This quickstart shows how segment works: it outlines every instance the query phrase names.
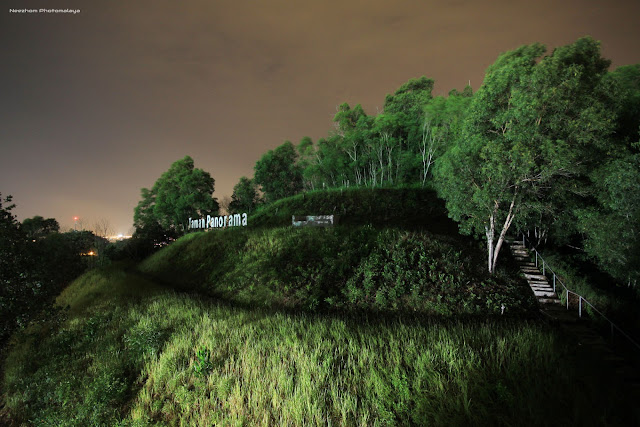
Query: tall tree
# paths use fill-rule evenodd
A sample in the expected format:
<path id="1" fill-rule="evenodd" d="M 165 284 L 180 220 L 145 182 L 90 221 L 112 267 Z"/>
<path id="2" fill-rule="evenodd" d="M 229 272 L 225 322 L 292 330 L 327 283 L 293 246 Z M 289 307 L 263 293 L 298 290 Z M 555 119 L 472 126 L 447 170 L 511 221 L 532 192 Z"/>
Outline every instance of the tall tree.
<path id="1" fill-rule="evenodd" d="M 213 196 L 215 181 L 208 172 L 195 167 L 192 157 L 187 156 L 173 163 L 169 169 L 161 175 L 150 190 L 143 188 L 141 192 L 142 199 L 134 210 L 134 224 L 137 229 L 159 229 L 179 234 L 186 232 L 189 217 L 197 217 L 207 214 L 217 215 L 219 210 L 218 202 Z"/>
<path id="2" fill-rule="evenodd" d="M 402 173 L 398 175 L 402 182 L 416 182 L 422 165 L 414 153 L 418 153 L 422 138 L 423 110 L 432 98 L 434 80 L 423 76 L 416 79 L 411 79 L 399 87 L 393 95 L 386 95 L 383 111 L 384 115 L 392 118 L 397 125 L 391 134 L 386 134 L 397 143 L 396 153 L 405 152 L 414 154 L 407 156 L 398 156 L 399 162 L 397 171 Z"/>
<path id="3" fill-rule="evenodd" d="M 59 223 L 53 218 L 44 219 L 42 216 L 35 216 L 31 218 L 24 219 L 21 225 L 21 229 L 24 231 L 28 238 L 34 239 L 38 239 L 52 233 L 56 233 L 60 231 Z"/>
<path id="4" fill-rule="evenodd" d="M 628 155 L 608 160 L 604 165 L 596 170 L 593 175 L 595 194 L 598 204 L 577 209 L 578 225 L 585 238 L 584 249 L 600 267 L 620 282 L 635 286 L 640 278 L 640 154 L 628 154 Z"/>
<path id="5" fill-rule="evenodd" d="M 421 143 L 419 147 L 420 160 L 422 165 L 421 178 L 422 186 L 424 186 L 431 167 L 442 154 L 445 150 L 448 143 L 460 137 L 462 123 L 472 97 L 472 91 L 470 86 L 466 86 L 462 93 L 455 90 L 451 90 L 447 98 L 440 96 L 433 99 L 425 106 L 421 132 Z"/>
<path id="6" fill-rule="evenodd" d="M 234 186 L 230 204 L 229 205 L 229 212 L 232 213 L 244 213 L 242 212 L 250 213 L 254 211 L 258 205 L 259 201 L 259 198 L 255 184 L 251 179 L 243 176 L 238 183 Z"/>
<path id="7" fill-rule="evenodd" d="M 524 46 L 504 54 L 488 69 L 483 85 L 474 96 L 464 127 L 463 136 L 441 159 L 436 169 L 439 190 L 446 200 L 450 216 L 459 221 L 462 231 L 484 235 L 487 243 L 488 269 L 493 274 L 506 233 L 514 222 L 521 230 L 553 206 L 550 189 L 557 185 L 569 192 L 564 179 L 584 173 L 585 163 L 601 154 L 612 128 L 613 117 L 608 105 L 606 89 L 602 84 L 602 77 L 606 72 L 609 62 L 600 57 L 599 44 L 591 38 L 584 38 L 571 45 L 556 49 L 552 54 L 537 62 L 546 49 L 540 44 Z"/>
<path id="8" fill-rule="evenodd" d="M 16 205 L 12 203 L 12 197 L 8 196 L 3 199 L 0 193 L 0 347 L 2 347 L 13 331 L 26 325 L 43 307 L 43 299 L 46 288 L 43 284 L 40 267 L 33 253 L 34 242 L 28 241 L 16 218 L 11 211 Z"/>
<path id="9" fill-rule="evenodd" d="M 622 142 L 624 146 L 636 153 L 640 152 L 640 114 L 640 64 L 634 64 L 619 67 L 615 70 L 607 74 L 605 78 L 612 84 L 615 91 L 615 101 L 618 118 L 616 125 L 615 134 L 616 139 Z"/>
<path id="10" fill-rule="evenodd" d="M 254 168 L 254 182 L 260 186 L 265 196 L 266 201 L 270 203 L 276 200 L 294 195 L 302 190 L 302 172 L 301 168 L 297 163 L 297 156 L 296 149 L 290 141 L 286 142 L 274 150 L 270 150 L 265 154 L 261 158 L 256 164 Z"/>

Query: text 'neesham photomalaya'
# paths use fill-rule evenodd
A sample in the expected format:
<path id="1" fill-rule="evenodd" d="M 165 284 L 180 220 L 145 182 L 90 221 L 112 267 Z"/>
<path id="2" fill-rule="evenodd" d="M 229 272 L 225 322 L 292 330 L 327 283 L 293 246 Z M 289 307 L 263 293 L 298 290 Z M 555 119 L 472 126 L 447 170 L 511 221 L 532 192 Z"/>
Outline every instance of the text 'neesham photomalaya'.
<path id="1" fill-rule="evenodd" d="M 28 13 L 28 14 L 37 13 L 67 13 L 76 14 L 80 13 L 80 9 L 9 9 L 9 13 L 23 14 Z"/>

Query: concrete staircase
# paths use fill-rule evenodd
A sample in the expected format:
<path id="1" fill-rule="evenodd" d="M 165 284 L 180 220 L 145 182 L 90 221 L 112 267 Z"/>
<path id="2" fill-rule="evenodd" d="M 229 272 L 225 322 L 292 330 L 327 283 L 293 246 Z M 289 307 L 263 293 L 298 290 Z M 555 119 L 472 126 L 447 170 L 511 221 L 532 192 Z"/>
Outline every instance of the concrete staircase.
<path id="1" fill-rule="evenodd" d="M 521 241 L 508 241 L 512 254 L 516 260 L 522 272 L 539 303 L 543 314 L 556 318 L 563 317 L 567 321 L 576 321 L 575 316 L 563 316 L 567 313 L 560 300 L 554 291 L 553 287 L 548 283 L 548 279 L 542 274 L 537 266 L 531 261 L 529 252 L 524 246 Z"/>
<path id="2" fill-rule="evenodd" d="M 516 260 L 522 272 L 538 301 L 541 313 L 548 321 L 561 329 L 575 344 L 578 348 L 578 353 L 584 353 L 599 360 L 608 365 L 618 378 L 621 384 L 629 388 L 631 392 L 637 393 L 640 398 L 640 373 L 635 369 L 622 357 L 613 351 L 609 343 L 588 324 L 586 320 L 580 318 L 575 310 L 570 311 L 563 305 L 546 278 L 531 260 L 529 252 L 521 241 L 509 240 L 508 243 L 512 254 Z"/>

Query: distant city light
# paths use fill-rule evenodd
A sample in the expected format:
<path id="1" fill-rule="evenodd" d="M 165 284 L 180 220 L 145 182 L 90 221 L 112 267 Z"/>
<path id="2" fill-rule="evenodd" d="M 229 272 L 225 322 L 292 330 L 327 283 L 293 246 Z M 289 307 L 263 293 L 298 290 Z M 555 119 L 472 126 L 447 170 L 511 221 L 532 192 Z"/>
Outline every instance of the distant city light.
<path id="1" fill-rule="evenodd" d="M 128 239 L 129 239 L 133 236 L 122 234 L 117 234 L 119 235 L 106 236 L 106 239 L 109 241 L 113 242 L 120 241 Z"/>

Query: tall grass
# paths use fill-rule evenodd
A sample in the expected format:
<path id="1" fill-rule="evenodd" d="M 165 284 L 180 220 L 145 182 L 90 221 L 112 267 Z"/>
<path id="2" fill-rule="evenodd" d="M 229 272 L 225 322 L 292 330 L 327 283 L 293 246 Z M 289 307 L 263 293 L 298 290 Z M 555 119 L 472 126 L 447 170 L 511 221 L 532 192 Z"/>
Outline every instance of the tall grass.
<path id="1" fill-rule="evenodd" d="M 16 346 L 6 362 L 4 381 L 8 406 L 15 422 L 43 425 L 457 425 L 531 425 L 620 424 L 638 422 L 637 414 L 622 390 L 608 380 L 608 372 L 593 361 L 580 357 L 562 336 L 534 320 L 469 318 L 460 320 L 414 316 L 347 315 L 282 312 L 236 307 L 212 300 L 161 290 L 132 273 L 113 273 L 108 281 L 96 271 L 73 284 L 61 300 L 70 303 L 69 318 L 45 330 L 36 328 Z M 101 282 L 90 292 L 100 292 L 113 288 L 129 292 L 142 286 L 141 297 L 124 305 L 121 292 L 101 297 L 92 304 L 79 297 L 92 278 Z"/>
<path id="2" fill-rule="evenodd" d="M 251 230 L 219 230 L 191 234 L 150 257 L 140 265 L 140 270 L 151 277 L 185 290 L 194 290 L 225 299 L 252 305 L 318 310 L 339 308 L 344 310 L 413 311 L 434 314 L 500 314 L 504 304 L 507 314 L 521 314 L 533 309 L 535 301 L 525 282 L 510 274 L 506 262 L 500 275 L 490 277 L 483 268 L 484 254 L 469 240 L 417 230 L 407 231 L 395 228 L 380 229 L 365 225 L 327 228 L 303 228 L 285 227 Z"/>

